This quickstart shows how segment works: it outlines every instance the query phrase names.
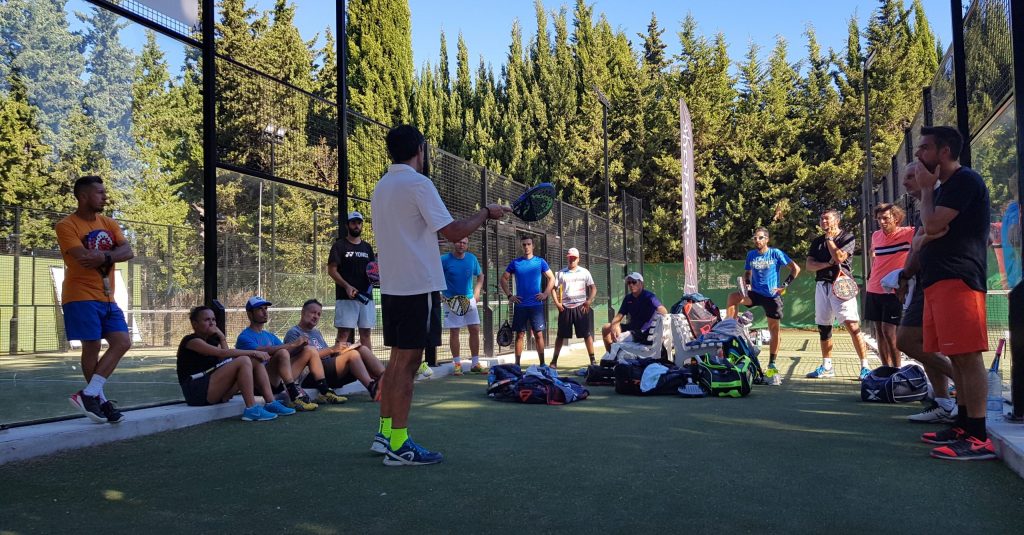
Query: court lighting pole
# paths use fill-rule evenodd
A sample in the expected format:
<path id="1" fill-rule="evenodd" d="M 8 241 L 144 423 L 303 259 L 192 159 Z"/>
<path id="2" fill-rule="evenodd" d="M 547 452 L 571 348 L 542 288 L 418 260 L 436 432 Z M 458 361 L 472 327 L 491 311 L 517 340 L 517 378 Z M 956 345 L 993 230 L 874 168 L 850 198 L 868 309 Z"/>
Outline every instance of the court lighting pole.
<path id="1" fill-rule="evenodd" d="M 610 102 L 607 98 L 595 84 L 593 88 L 602 107 L 603 149 L 605 186 L 606 216 L 606 237 L 607 257 L 606 261 L 607 271 L 607 278 L 609 285 L 608 310 L 609 322 L 614 318 L 613 312 L 611 286 L 612 280 L 611 257 L 611 228 L 612 220 L 610 212 L 610 189 L 609 166 L 608 141 L 608 112 L 612 107 Z"/>
<path id="2" fill-rule="evenodd" d="M 272 176 L 276 176 L 276 160 L 275 147 L 283 143 L 287 130 L 272 123 L 267 124 L 262 133 L 264 140 L 268 142 L 270 146 L 270 168 Z M 262 287 L 262 215 L 264 179 L 260 179 L 258 197 L 258 227 L 257 231 L 258 243 L 257 266 L 257 295 L 263 296 Z M 275 224 L 275 216 L 274 209 L 276 202 L 271 205 L 272 213 L 272 231 L 274 230 Z"/>

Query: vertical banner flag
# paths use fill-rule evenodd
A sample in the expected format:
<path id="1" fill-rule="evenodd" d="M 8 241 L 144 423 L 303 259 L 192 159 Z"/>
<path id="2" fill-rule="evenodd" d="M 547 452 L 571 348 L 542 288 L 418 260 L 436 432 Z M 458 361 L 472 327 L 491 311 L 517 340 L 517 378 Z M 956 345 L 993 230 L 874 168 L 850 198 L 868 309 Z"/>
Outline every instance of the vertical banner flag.
<path id="1" fill-rule="evenodd" d="M 684 272 L 684 293 L 696 293 L 698 289 L 698 275 L 696 233 L 695 202 L 695 186 L 692 125 L 689 110 L 683 99 L 679 99 L 680 128 L 682 204 L 682 237 Z"/>
<path id="2" fill-rule="evenodd" d="M 198 28 L 199 22 L 199 0 L 138 0 L 139 3 L 148 7 L 155 11 L 185 24 L 191 28 Z"/>

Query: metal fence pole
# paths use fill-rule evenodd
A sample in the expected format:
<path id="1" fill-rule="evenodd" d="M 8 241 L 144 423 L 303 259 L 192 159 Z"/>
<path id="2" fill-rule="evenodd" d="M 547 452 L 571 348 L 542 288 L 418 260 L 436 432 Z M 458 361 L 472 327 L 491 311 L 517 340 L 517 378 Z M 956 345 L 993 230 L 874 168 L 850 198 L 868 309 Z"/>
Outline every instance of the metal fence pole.
<path id="1" fill-rule="evenodd" d="M 482 333 L 484 354 L 489 358 L 494 356 L 493 315 L 490 306 L 489 266 L 490 262 L 488 232 L 489 222 L 485 221 L 482 230 L 482 252 L 483 264 L 481 268 L 484 278 L 484 283 L 482 295 L 483 303 L 482 302 L 483 316 L 482 320 L 483 326 Z M 487 168 L 481 168 L 481 205 L 486 206 L 488 202 Z"/>
<path id="2" fill-rule="evenodd" d="M 14 207 L 14 231 L 12 235 L 13 241 L 13 270 L 12 293 L 12 315 L 9 326 L 9 353 L 14 356 L 18 351 L 18 325 L 19 317 L 20 257 L 21 250 L 20 241 L 20 229 L 21 207 Z"/>
<path id="3" fill-rule="evenodd" d="M 202 0 L 202 82 L 203 94 L 210 98 L 203 98 L 203 214 L 204 302 L 209 305 L 217 298 L 217 215 L 218 211 L 216 189 L 217 160 L 216 119 L 216 91 L 215 18 L 215 0 Z"/>
<path id="4" fill-rule="evenodd" d="M 963 137 L 963 146 L 959 160 L 962 165 L 971 167 L 970 132 L 967 89 L 966 78 L 966 59 L 964 40 L 964 25 L 962 0 L 951 0 L 952 36 L 952 42 L 954 66 L 954 75 L 957 128 Z"/>
<path id="5" fill-rule="evenodd" d="M 924 113 L 923 114 L 923 126 L 932 126 L 934 115 L 932 90 L 931 85 L 923 88 L 922 92 L 923 106 Z"/>
<path id="6" fill-rule="evenodd" d="M 1010 342 L 1012 359 L 1011 372 L 1011 398 L 1017 402 L 1013 404 L 1012 418 L 1017 421 L 1024 419 L 1024 368 L 1024 283 L 1018 283 L 1009 295 L 1009 308 Z M 1013 70 L 1014 88 L 1024 88 L 1024 0 L 1010 0 L 1013 58 Z M 1016 156 L 1018 188 L 1018 207 L 1023 199 L 1020 192 L 1024 192 L 1024 100 L 1020 95 L 1016 95 L 1014 106 L 1015 112 Z M 1020 231 L 1024 236 L 1024 227 Z"/>

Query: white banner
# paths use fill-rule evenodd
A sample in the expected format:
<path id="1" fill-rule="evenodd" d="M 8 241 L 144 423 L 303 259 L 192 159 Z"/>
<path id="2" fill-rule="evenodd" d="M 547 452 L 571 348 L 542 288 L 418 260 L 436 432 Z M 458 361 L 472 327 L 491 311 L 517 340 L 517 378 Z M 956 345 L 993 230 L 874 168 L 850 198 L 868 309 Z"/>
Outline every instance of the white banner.
<path id="1" fill-rule="evenodd" d="M 191 28 L 197 28 L 199 21 L 199 0 L 136 0 L 137 2 L 150 8 L 162 14 L 179 21 L 187 25 Z"/>
<path id="2" fill-rule="evenodd" d="M 690 114 L 684 100 L 680 99 L 679 103 L 680 123 L 680 129 L 682 201 L 682 237 L 684 272 L 684 294 L 696 293 L 698 289 L 698 279 L 695 204 L 695 185 L 693 147 L 693 135 Z"/>

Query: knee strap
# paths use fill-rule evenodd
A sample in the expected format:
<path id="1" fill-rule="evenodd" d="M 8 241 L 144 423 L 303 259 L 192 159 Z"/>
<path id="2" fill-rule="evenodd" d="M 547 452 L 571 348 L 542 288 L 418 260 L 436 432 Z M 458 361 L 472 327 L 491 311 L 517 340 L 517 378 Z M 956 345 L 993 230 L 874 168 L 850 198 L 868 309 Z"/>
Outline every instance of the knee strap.
<path id="1" fill-rule="evenodd" d="M 831 325 L 826 326 L 822 325 L 817 325 L 818 330 L 821 341 L 830 340 L 832 336 L 832 332 L 833 328 Z"/>

